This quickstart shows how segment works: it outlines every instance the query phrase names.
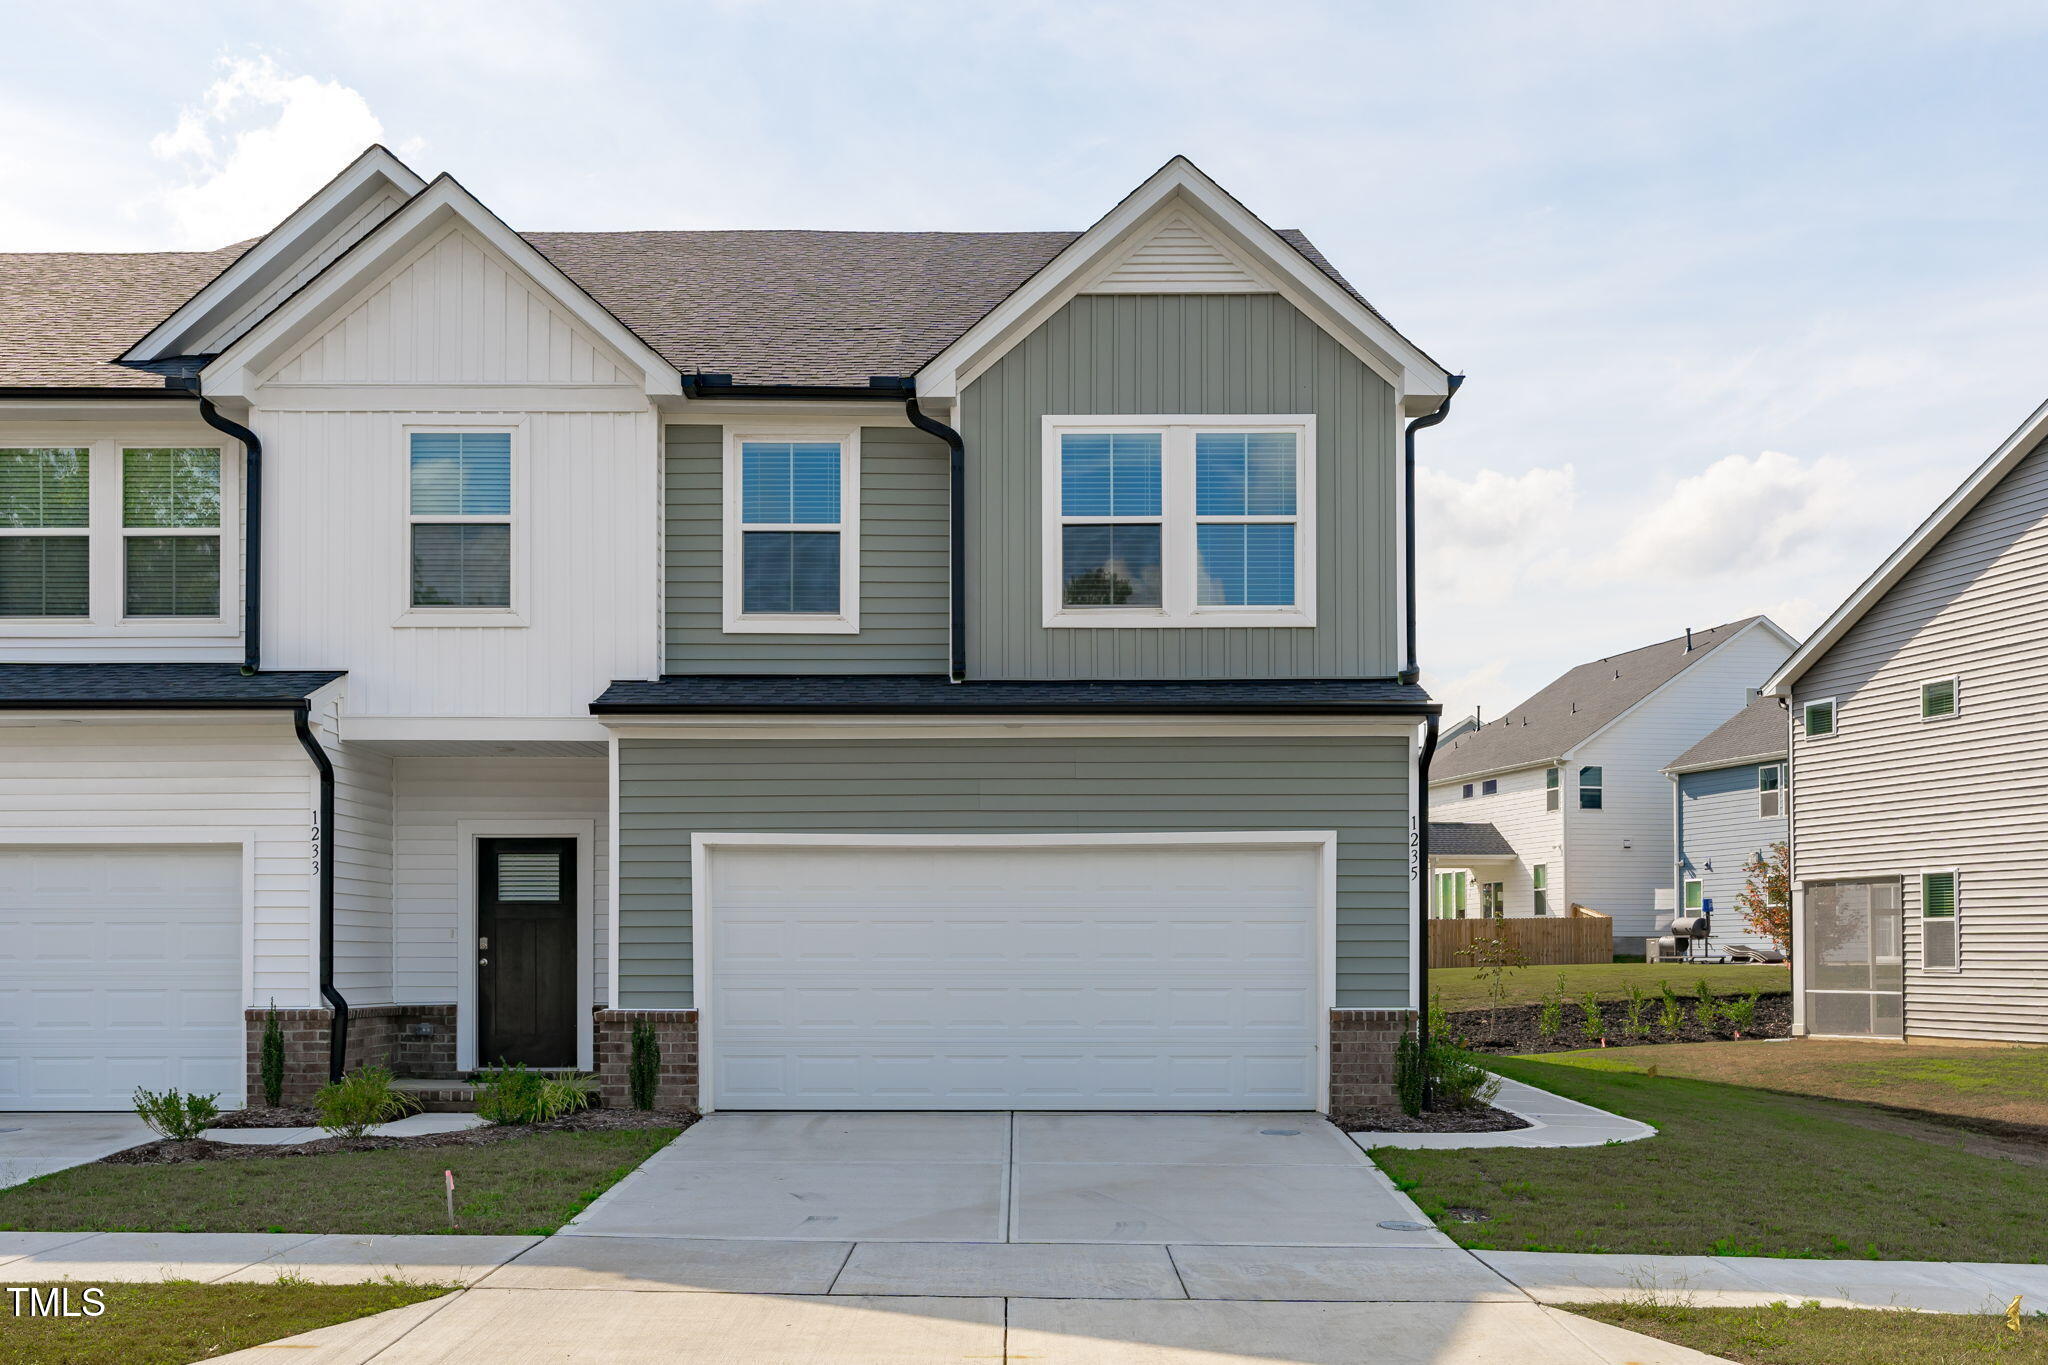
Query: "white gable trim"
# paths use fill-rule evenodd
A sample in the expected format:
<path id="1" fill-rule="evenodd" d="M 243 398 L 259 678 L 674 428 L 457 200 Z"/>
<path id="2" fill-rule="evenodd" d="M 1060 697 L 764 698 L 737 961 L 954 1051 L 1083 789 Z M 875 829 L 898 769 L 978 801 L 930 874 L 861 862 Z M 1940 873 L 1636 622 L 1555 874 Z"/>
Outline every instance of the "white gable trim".
<path id="1" fill-rule="evenodd" d="M 373 145 L 119 358 L 123 361 L 149 361 L 189 353 L 192 346 L 225 324 L 296 267 L 329 236 L 348 222 L 361 219 L 382 198 L 408 199 L 425 188 L 426 182 L 385 148 Z"/>
<path id="2" fill-rule="evenodd" d="M 249 400 L 262 377 L 367 287 L 379 282 L 458 222 L 544 291 L 562 309 L 642 375 L 644 390 L 649 396 L 680 396 L 679 372 L 522 237 L 445 173 L 207 365 L 201 375 L 208 395 Z"/>
<path id="3" fill-rule="evenodd" d="M 2005 476 L 2048 436 L 2048 402 L 2039 407 L 1882 563 L 1805 642 L 1760 690 L 1768 695 L 1790 697 L 1793 685 L 2000 483 Z"/>
<path id="4" fill-rule="evenodd" d="M 1314 319 L 1396 389 L 1409 416 L 1435 411 L 1449 391 L 1447 373 L 1379 316 L 1358 301 L 1184 157 L 1175 157 L 918 373 L 919 398 L 946 402 L 1082 289 L 1099 272 L 1111 268 L 1169 218 L 1181 215 L 1272 283 L 1274 291 Z"/>

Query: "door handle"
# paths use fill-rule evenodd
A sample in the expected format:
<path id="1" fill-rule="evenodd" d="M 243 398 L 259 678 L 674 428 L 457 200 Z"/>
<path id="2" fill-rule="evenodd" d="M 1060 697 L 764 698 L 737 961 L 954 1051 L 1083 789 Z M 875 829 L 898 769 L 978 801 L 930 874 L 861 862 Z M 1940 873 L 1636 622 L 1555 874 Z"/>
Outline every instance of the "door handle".
<path id="1" fill-rule="evenodd" d="M 488 966 L 490 961 L 486 958 L 481 958 L 477 961 L 479 966 Z"/>

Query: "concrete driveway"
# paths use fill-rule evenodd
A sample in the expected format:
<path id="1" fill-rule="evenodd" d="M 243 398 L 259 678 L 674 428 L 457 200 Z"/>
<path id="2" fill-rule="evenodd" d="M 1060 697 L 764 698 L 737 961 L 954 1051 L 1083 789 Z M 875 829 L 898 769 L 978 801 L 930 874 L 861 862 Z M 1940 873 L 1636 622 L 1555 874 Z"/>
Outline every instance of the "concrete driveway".
<path id="1" fill-rule="evenodd" d="M 152 1140 L 154 1134 L 133 1114 L 112 1113 L 0 1112 L 0 1188 L 14 1185 L 39 1176 L 97 1160 L 112 1153 Z"/>

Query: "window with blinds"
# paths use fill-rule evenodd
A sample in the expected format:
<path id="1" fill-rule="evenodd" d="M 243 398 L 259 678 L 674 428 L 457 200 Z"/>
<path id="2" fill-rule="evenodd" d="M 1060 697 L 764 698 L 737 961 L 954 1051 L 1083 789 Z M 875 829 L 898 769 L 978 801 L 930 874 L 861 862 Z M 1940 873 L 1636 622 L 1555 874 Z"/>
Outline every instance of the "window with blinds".
<path id="1" fill-rule="evenodd" d="M 511 436 L 509 432 L 413 432 L 409 440 L 411 603 L 414 608 L 510 609 L 511 603 L 511 523 L 512 499 Z"/>
<path id="2" fill-rule="evenodd" d="M 1198 605 L 1291 606 L 1295 596 L 1296 435 L 1291 432 L 1231 433 L 1199 432 L 1195 435 Z"/>
<path id="3" fill-rule="evenodd" d="M 219 450 L 191 448 L 131 448 L 122 450 L 123 610 L 125 617 L 216 617 L 220 615 L 221 468 Z"/>
<path id="4" fill-rule="evenodd" d="M 81 618 L 90 616 L 90 450 L 74 448 L 0 448 L 0 617 Z"/>
<path id="5" fill-rule="evenodd" d="M 843 446 L 837 441 L 747 441 L 740 443 L 739 470 L 741 612 L 750 616 L 840 616 L 843 608 Z"/>
<path id="6" fill-rule="evenodd" d="M 558 851 L 540 852 L 499 852 L 496 861 L 496 896 L 499 901 L 555 903 L 563 899 L 561 881 L 562 859 Z"/>
<path id="7" fill-rule="evenodd" d="M 1932 971 L 1959 971 L 1959 909 L 1957 875 L 1954 871 L 1924 872 L 1921 877 L 1921 943 L 1923 968 Z"/>
<path id="8" fill-rule="evenodd" d="M 1061 448 L 1061 508 L 1062 604 L 1071 608 L 1159 608 L 1162 604 L 1162 494 L 1161 437 L 1156 433 L 1090 433 L 1064 435 Z"/>

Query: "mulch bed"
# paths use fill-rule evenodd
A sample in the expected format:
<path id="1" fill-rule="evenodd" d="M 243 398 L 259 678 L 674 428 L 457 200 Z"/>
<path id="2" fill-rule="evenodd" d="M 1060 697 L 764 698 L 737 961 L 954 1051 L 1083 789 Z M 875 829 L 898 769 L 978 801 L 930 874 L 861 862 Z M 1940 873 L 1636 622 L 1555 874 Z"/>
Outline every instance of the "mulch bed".
<path id="1" fill-rule="evenodd" d="M 531 1125 L 492 1125 L 451 1132 L 402 1137 L 326 1138 L 284 1145 L 254 1145 L 216 1142 L 204 1139 L 189 1141 L 157 1140 L 101 1158 L 103 1164 L 144 1165 L 270 1158 L 407 1148 L 474 1147 L 551 1132 L 613 1131 L 662 1127 L 687 1128 L 700 1117 L 693 1111 L 642 1111 L 626 1109 L 590 1109 L 547 1123 Z M 270 1122 L 215 1125 L 223 1127 L 270 1127 L 303 1125 Z M 259 1111 L 271 1115 L 286 1111 Z"/>
<path id="2" fill-rule="evenodd" d="M 1583 1012 L 1575 1000 L 1564 1006 L 1564 1028 L 1555 1038 L 1545 1038 L 1538 1032 L 1541 1005 L 1517 1005 L 1503 1008 L 1495 1015 L 1483 1008 L 1449 1014 L 1453 1034 L 1462 1035 L 1467 1046 L 1478 1052 L 1510 1054 L 1542 1053 L 1598 1048 L 1602 1042 L 1588 1039 L 1582 1029 Z M 1644 1022 L 1649 1032 L 1641 1035 L 1624 1034 L 1624 1002 L 1603 1002 L 1607 1047 L 1732 1040 L 1733 1032 L 1724 1022 L 1712 1033 L 1698 1027 L 1692 1016 L 1692 1000 L 1687 999 L 1685 1024 L 1675 1030 L 1667 1030 L 1655 1021 L 1662 1002 L 1660 996 L 1645 1008 Z M 1758 1003 L 1752 1028 L 1743 1031 L 1742 1040 L 1790 1037 L 1791 995 L 1763 995 Z"/>
<path id="3" fill-rule="evenodd" d="M 1531 1127 L 1527 1120 L 1491 1106 L 1426 1111 L 1418 1116 L 1410 1116 L 1399 1109 L 1361 1106 L 1335 1111 L 1331 1116 L 1333 1122 L 1349 1132 L 1426 1133 L 1467 1133 L 1509 1131 Z"/>
<path id="4" fill-rule="evenodd" d="M 226 1112 L 220 1115 L 208 1126 L 223 1129 L 242 1129 L 319 1126 L 319 1115 L 310 1105 L 272 1108 L 256 1106 Z"/>

